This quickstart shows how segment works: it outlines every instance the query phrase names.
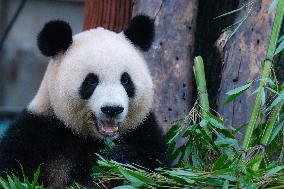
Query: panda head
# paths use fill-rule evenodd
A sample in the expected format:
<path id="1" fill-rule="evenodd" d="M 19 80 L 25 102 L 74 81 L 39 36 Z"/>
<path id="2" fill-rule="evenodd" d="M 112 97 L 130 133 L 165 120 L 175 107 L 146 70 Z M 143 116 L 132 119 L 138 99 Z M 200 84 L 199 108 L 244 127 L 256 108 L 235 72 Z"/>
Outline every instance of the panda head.
<path id="1" fill-rule="evenodd" d="M 115 138 L 128 131 L 136 127 L 146 118 L 152 107 L 153 95 L 153 85 L 151 77 L 143 55 L 143 51 L 147 51 L 150 47 L 154 36 L 154 25 L 152 20 L 146 16 L 141 15 L 134 17 L 127 29 L 120 33 L 116 33 L 102 28 L 91 29 L 72 36 L 72 31 L 68 23 L 59 20 L 47 22 L 38 36 L 38 44 L 40 51 L 51 59 L 39 90 L 37 94 L 28 107 L 28 110 L 36 114 L 49 114 L 51 111 L 63 123 L 81 136 L 100 138 Z"/>

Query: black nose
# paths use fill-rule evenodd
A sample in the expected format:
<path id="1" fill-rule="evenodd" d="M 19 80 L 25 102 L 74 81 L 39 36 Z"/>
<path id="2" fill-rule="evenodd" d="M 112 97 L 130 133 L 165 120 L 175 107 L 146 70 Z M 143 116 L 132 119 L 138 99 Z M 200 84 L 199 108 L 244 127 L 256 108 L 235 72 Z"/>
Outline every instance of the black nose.
<path id="1" fill-rule="evenodd" d="M 105 107 L 101 107 L 101 111 L 105 114 L 106 114 L 112 117 L 117 115 L 123 112 L 124 108 L 119 106 L 103 106 Z"/>

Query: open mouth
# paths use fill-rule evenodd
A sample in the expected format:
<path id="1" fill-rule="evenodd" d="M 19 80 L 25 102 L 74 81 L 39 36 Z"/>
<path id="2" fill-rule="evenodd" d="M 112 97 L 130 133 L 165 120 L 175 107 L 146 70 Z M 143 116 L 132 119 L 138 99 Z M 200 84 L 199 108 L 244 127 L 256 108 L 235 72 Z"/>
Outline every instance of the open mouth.
<path id="1" fill-rule="evenodd" d="M 97 125 L 96 123 L 97 128 L 101 135 L 105 136 L 106 137 L 113 137 L 117 135 L 119 127 L 119 123 L 118 123 L 113 120 L 97 120 Z"/>

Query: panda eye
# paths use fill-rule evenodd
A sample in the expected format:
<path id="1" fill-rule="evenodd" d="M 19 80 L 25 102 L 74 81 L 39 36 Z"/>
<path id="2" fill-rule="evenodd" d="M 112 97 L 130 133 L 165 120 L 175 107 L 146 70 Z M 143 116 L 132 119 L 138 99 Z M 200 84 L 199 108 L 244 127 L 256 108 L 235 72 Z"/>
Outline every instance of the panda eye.
<path id="1" fill-rule="evenodd" d="M 128 84 L 129 82 L 129 78 L 128 74 L 123 74 L 121 78 L 121 84 L 124 85 Z"/>
<path id="2" fill-rule="evenodd" d="M 93 86 L 93 85 L 97 85 L 98 83 L 98 78 L 96 77 L 91 77 L 87 79 L 87 84 Z"/>
<path id="3" fill-rule="evenodd" d="M 127 77 L 123 77 L 122 79 L 121 77 L 121 84 L 124 85 L 128 84 L 129 82 L 128 78 Z"/>
<path id="4" fill-rule="evenodd" d="M 126 72 L 124 72 L 121 77 L 121 83 L 125 89 L 125 90 L 127 93 L 128 97 L 133 97 L 135 93 L 135 89 L 134 84 L 131 79 L 130 75 Z"/>

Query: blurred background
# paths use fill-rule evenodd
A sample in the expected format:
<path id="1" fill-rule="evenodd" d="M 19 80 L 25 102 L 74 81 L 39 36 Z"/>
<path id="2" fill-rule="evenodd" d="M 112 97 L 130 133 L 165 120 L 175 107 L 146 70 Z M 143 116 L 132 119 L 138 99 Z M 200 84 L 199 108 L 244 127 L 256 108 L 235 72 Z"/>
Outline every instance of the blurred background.
<path id="1" fill-rule="evenodd" d="M 36 42 L 37 34 L 40 30 L 45 22 L 54 19 L 61 19 L 69 22 L 73 30 L 73 33 L 77 33 L 82 30 L 83 20 L 84 19 L 83 12 L 84 7 L 83 0 L 31 0 L 27 1 L 23 0 L 0 0 L 0 134 L 1 134 L 9 122 L 14 119 L 15 115 L 25 107 L 31 100 L 36 93 L 48 63 L 48 58 L 42 56 L 37 47 Z"/>

